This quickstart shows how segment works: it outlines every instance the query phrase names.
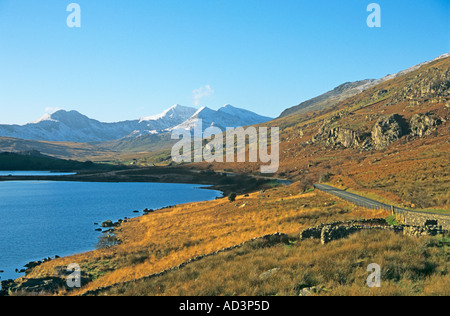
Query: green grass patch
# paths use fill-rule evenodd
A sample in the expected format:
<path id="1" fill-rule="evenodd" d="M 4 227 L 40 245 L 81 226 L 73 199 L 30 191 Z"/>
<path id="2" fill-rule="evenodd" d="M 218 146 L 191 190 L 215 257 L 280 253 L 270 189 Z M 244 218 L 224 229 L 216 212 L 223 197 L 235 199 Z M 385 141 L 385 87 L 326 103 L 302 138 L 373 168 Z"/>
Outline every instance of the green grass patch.
<path id="1" fill-rule="evenodd" d="M 388 217 L 387 216 L 386 221 L 390 226 L 397 225 L 399 224 L 396 219 L 396 217 L 397 216 L 393 215 Z"/>

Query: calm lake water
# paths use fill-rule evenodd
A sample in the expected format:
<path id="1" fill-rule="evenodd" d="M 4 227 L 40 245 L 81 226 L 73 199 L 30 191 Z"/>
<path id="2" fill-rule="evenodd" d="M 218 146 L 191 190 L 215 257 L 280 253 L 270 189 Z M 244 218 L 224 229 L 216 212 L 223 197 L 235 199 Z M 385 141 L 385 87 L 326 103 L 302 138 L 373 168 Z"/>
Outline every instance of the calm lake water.
<path id="1" fill-rule="evenodd" d="M 48 257 L 71 255 L 95 249 L 96 244 L 101 233 L 94 230 L 101 226 L 95 224 L 109 219 L 113 221 L 126 217 L 130 218 L 142 215 L 143 208 L 156 209 L 172 205 L 198 201 L 211 200 L 221 196 L 221 192 L 212 190 L 200 189 L 201 185 L 183 184 L 141 183 L 100 183 L 45 181 L 9 181 L 0 183 L 0 270 L 5 270 L 0 275 L 1 280 L 14 279 L 23 275 L 13 272 L 16 268 L 20 270 L 26 263 Z M 139 210 L 139 214 L 132 211 Z"/>

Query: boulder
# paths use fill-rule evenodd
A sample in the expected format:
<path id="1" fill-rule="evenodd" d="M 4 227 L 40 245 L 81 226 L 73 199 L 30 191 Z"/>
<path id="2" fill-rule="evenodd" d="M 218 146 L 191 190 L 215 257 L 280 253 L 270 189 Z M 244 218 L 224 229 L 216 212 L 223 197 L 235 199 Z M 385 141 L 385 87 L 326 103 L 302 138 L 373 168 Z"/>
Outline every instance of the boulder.
<path id="1" fill-rule="evenodd" d="M 107 220 L 107 221 L 102 222 L 101 226 L 104 227 L 113 227 L 114 225 L 114 224 L 111 220 Z"/>
<path id="2" fill-rule="evenodd" d="M 301 289 L 299 293 L 299 296 L 311 296 L 316 294 L 320 294 L 321 292 L 328 291 L 322 286 L 318 286 L 320 287 L 312 286 L 314 287 L 309 287 Z"/>
<path id="3" fill-rule="evenodd" d="M 280 271 L 280 268 L 276 268 L 269 270 L 261 274 L 259 277 L 260 280 L 265 280 L 269 278 L 274 275 Z"/>

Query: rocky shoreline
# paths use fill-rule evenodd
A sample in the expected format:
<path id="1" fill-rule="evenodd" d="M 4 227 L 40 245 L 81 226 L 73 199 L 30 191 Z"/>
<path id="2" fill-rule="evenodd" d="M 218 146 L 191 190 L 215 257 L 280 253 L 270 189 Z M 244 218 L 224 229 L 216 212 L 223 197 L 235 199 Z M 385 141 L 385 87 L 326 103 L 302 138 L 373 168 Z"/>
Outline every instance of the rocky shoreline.
<path id="1" fill-rule="evenodd" d="M 47 293 L 53 293 L 61 289 L 70 290 L 66 283 L 68 275 L 72 272 L 67 272 L 67 267 L 58 267 L 55 271 L 55 276 L 43 278 L 27 278 L 27 275 L 35 268 L 46 262 L 60 258 L 61 257 L 55 254 L 54 258 L 48 257 L 41 260 L 31 261 L 24 265 L 22 269 L 15 269 L 15 273 L 25 273 L 25 275 L 16 279 L 9 279 L 0 281 L 0 296 L 8 296 L 12 293 L 26 293 L 30 294 Z M 100 223 L 95 223 L 93 224 L 100 227 L 94 230 L 100 232 L 98 246 L 103 247 L 109 247 L 121 243 L 114 233 L 116 229 L 120 227 L 124 223 L 128 222 L 129 218 L 124 216 L 124 219 L 120 219 L 116 221 L 106 220 Z M 140 213 L 142 217 L 157 211 L 152 209 L 145 208 L 143 211 L 133 211 L 136 213 Z M 82 271 L 81 280 L 81 285 L 86 284 L 92 280 Z M 159 209 L 160 210 L 174 207 L 172 206 L 167 206 Z"/>

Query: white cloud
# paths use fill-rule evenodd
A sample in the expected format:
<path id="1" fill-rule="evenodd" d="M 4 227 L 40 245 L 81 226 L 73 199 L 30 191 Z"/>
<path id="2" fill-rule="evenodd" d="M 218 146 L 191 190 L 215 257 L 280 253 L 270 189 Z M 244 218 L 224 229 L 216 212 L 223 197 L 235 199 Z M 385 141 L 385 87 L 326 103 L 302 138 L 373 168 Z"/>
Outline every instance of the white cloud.
<path id="1" fill-rule="evenodd" d="M 46 107 L 45 109 L 45 113 L 52 114 L 62 109 L 58 107 Z"/>
<path id="2" fill-rule="evenodd" d="M 195 106 L 199 106 L 202 98 L 208 97 L 214 94 L 214 90 L 211 88 L 209 84 L 208 84 L 203 87 L 201 87 L 192 91 L 193 99 L 193 103 Z"/>

